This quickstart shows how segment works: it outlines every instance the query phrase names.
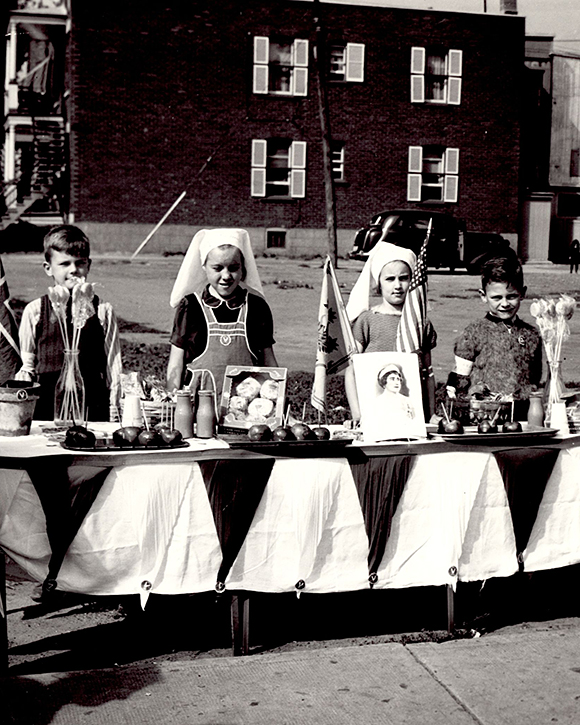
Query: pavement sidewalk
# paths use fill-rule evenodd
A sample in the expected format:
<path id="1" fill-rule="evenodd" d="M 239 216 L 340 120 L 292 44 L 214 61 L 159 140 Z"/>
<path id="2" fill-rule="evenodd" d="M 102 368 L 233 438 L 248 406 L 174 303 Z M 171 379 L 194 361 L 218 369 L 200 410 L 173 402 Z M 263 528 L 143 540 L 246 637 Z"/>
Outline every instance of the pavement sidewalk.
<path id="1" fill-rule="evenodd" d="M 190 662 L 154 662 L 107 669 L 11 677 L 0 681 L 3 723 L 46 725 L 121 723 L 189 725 L 264 723 L 269 725 L 381 723 L 419 725 L 548 725 L 576 725 L 580 720 L 580 619 L 569 619 L 499 631 L 475 639 L 406 645 L 393 643 L 264 654 L 238 658 L 203 659 Z"/>

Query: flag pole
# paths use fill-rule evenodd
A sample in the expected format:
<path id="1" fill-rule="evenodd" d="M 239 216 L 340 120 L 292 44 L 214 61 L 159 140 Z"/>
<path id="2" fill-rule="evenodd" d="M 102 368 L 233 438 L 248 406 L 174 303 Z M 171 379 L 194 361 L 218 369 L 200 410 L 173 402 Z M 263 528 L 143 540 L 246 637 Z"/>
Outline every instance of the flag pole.
<path id="1" fill-rule="evenodd" d="M 168 210 L 157 224 L 151 231 L 135 251 L 130 259 L 134 259 L 156 232 L 164 222 L 186 195 L 186 191 L 183 191 L 181 194 Z"/>

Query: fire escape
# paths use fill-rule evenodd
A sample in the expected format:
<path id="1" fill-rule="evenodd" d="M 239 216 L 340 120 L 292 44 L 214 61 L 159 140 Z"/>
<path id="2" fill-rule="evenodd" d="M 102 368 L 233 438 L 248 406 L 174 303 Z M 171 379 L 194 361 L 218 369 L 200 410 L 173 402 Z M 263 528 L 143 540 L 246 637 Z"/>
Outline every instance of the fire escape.
<path id="1" fill-rule="evenodd" d="M 67 31 L 66 18 L 52 14 L 40 15 L 37 7 L 27 13 L 26 3 L 18 2 L 18 9 L 10 13 L 7 40 L 4 116 L 4 143 L 2 149 L 2 194 L 0 198 L 0 213 L 3 228 L 15 222 L 24 220 L 41 225 L 66 221 L 68 212 L 69 167 L 68 140 L 64 99 L 64 67 Z"/>

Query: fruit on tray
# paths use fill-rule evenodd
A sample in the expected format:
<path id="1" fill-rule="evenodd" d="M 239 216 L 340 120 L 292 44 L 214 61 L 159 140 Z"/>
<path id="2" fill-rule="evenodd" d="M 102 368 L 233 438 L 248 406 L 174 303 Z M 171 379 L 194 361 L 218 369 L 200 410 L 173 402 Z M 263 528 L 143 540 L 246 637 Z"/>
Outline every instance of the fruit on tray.
<path id="1" fill-rule="evenodd" d="M 493 424 L 488 420 L 482 420 L 478 426 L 478 433 L 483 434 L 490 434 L 497 433 L 498 430 L 497 425 Z"/>
<path id="2" fill-rule="evenodd" d="M 453 434 L 464 434 L 464 429 L 462 424 L 459 420 L 452 418 L 447 419 L 443 419 L 439 422 L 438 429 L 438 433 Z"/>
<path id="3" fill-rule="evenodd" d="M 125 426 L 114 431 L 112 435 L 114 445 L 121 447 L 126 447 L 135 445 L 137 443 L 138 437 L 142 430 L 142 428 L 135 426 Z"/>
<path id="4" fill-rule="evenodd" d="M 96 438 L 94 434 L 85 427 L 76 425 L 71 427 L 66 431 L 65 438 L 65 445 L 76 448 L 92 448 L 95 446 Z"/>
<path id="5" fill-rule="evenodd" d="M 250 427 L 247 434 L 249 439 L 253 441 L 268 441 L 272 440 L 272 430 L 268 425 L 264 424 L 255 424 Z"/>
<path id="6" fill-rule="evenodd" d="M 291 427 L 292 432 L 296 438 L 296 440 L 312 440 L 316 438 L 315 434 L 312 430 L 307 424 L 303 423 L 296 423 Z"/>
<path id="7" fill-rule="evenodd" d="M 329 429 L 323 426 L 319 426 L 312 429 L 312 431 L 318 440 L 329 440 L 331 436 Z"/>
<path id="8" fill-rule="evenodd" d="M 503 433 L 509 433 L 522 432 L 522 427 L 520 421 L 508 421 L 503 424 L 502 429 Z"/>
<path id="9" fill-rule="evenodd" d="M 162 445 L 161 439 L 157 431 L 146 429 L 140 432 L 137 439 L 139 445 L 144 446 L 155 446 Z"/>
<path id="10" fill-rule="evenodd" d="M 278 441 L 295 441 L 296 437 L 289 426 L 280 425 L 272 431 L 273 440 Z"/>
<path id="11" fill-rule="evenodd" d="M 183 441 L 183 437 L 180 431 L 167 427 L 157 430 L 160 438 L 163 443 L 169 446 L 175 446 L 179 444 Z"/>

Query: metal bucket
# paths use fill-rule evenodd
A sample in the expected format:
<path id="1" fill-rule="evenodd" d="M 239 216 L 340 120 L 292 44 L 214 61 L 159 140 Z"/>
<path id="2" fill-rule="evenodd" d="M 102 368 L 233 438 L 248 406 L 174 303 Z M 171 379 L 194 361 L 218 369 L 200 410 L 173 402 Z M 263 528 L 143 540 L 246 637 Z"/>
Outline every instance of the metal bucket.
<path id="1" fill-rule="evenodd" d="M 29 434 L 33 415 L 40 387 L 39 383 L 30 383 L 22 381 L 8 380 L 0 388 L 0 436 L 21 436 Z"/>

